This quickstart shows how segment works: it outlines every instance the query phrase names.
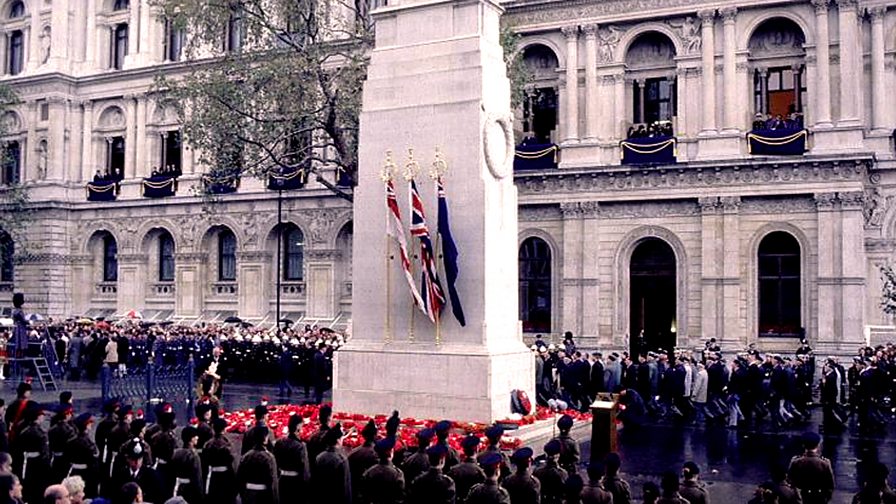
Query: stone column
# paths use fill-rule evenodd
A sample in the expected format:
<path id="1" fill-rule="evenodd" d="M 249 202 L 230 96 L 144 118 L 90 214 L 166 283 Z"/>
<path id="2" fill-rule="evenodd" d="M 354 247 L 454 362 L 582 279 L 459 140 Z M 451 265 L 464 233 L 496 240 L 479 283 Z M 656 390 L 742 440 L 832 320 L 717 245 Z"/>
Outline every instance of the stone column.
<path id="1" fill-rule="evenodd" d="M 688 113 L 688 103 L 689 83 L 691 70 L 680 65 L 676 67 L 677 106 L 677 115 L 675 127 L 675 134 L 681 137 L 690 135 L 690 116 Z"/>
<path id="2" fill-rule="evenodd" d="M 48 123 L 49 127 L 47 170 L 46 176 L 48 180 L 62 180 L 64 168 L 65 150 L 65 123 L 66 101 L 63 97 L 57 96 L 48 97 L 49 115 L 49 119 Z"/>
<path id="3" fill-rule="evenodd" d="M 735 131 L 740 129 L 738 118 L 738 109 L 737 105 L 738 97 L 737 73 L 736 68 L 736 27 L 735 23 L 737 11 L 736 7 L 726 7 L 720 10 L 720 14 L 723 20 L 724 44 L 723 60 L 724 104 L 724 119 L 723 128 L 727 131 Z"/>
<path id="4" fill-rule="evenodd" d="M 828 0 L 812 0 L 816 15 L 816 80 L 817 89 L 813 90 L 816 95 L 815 102 L 816 108 L 815 112 L 815 128 L 827 128 L 832 127 L 831 114 L 830 60 L 829 33 L 828 6 Z"/>
<path id="5" fill-rule="evenodd" d="M 625 138 L 625 124 L 628 120 L 625 89 L 625 85 L 626 81 L 624 73 L 620 73 L 613 76 L 614 80 L 614 91 L 615 111 L 614 116 L 611 120 L 615 121 L 613 126 L 615 139 L 621 139 Z"/>
<path id="6" fill-rule="evenodd" d="M 603 113 L 599 115 L 600 133 L 601 140 L 605 140 L 613 138 L 614 134 L 614 117 L 613 94 L 615 81 L 613 75 L 604 75 L 600 77 L 601 87 L 599 95 L 600 103 L 600 109 Z"/>
<path id="7" fill-rule="evenodd" d="M 147 117 L 147 100 L 146 95 L 141 95 L 137 97 L 136 116 L 136 136 L 135 155 L 134 159 L 135 167 L 134 174 L 138 177 L 148 177 L 150 174 L 150 162 L 151 156 L 150 147 L 151 143 L 148 138 L 146 129 Z"/>
<path id="8" fill-rule="evenodd" d="M 571 144 L 579 141 L 578 127 L 578 56 L 577 52 L 578 46 L 578 26 L 574 25 L 562 27 L 562 32 L 566 39 L 567 52 L 566 59 L 566 91 L 565 95 L 566 107 L 564 141 Z"/>
<path id="9" fill-rule="evenodd" d="M 124 313 L 129 310 L 143 310 L 145 306 L 145 296 L 147 277 L 146 273 L 148 258 L 147 254 L 133 253 L 129 254 L 119 253 L 118 259 L 117 302 L 117 313 Z"/>
<path id="10" fill-rule="evenodd" d="M 741 313 L 741 262 L 740 241 L 741 237 L 739 208 L 741 203 L 740 196 L 724 196 L 719 198 L 722 213 L 721 222 L 722 233 L 721 250 L 723 257 L 723 266 L 721 272 L 721 296 L 723 309 L 721 313 L 722 341 L 729 344 L 724 346 L 735 346 L 739 348 L 746 346 L 748 340 L 746 336 L 743 318 L 739 316 L 729 316 Z"/>
<path id="11" fill-rule="evenodd" d="M 25 153 L 24 164 L 24 170 L 21 179 L 23 181 L 35 181 L 38 177 L 38 164 L 39 158 L 37 148 L 39 141 L 36 128 L 38 115 L 38 108 L 36 102 L 32 100 L 26 102 L 25 106 L 26 110 L 27 137 L 25 149 L 22 151 Z"/>
<path id="12" fill-rule="evenodd" d="M 93 69 L 99 67 L 99 59 L 97 55 L 97 36 L 96 13 L 96 1 L 88 1 L 86 4 L 86 19 L 85 42 L 85 58 L 84 65 L 85 69 Z"/>
<path id="13" fill-rule="evenodd" d="M 837 126 L 855 126 L 861 124 L 859 105 L 859 96 L 862 92 L 861 79 L 864 69 L 863 59 L 859 48 L 859 42 L 856 0 L 837 0 L 838 9 L 840 73 L 840 117 Z"/>
<path id="14" fill-rule="evenodd" d="M 238 259 L 238 266 L 239 270 L 237 276 L 238 280 L 239 312 L 240 316 L 250 318 L 260 318 L 265 316 L 269 308 L 270 293 L 264 288 L 271 283 L 268 268 L 272 261 L 272 254 L 265 251 L 246 251 L 240 253 Z"/>
<path id="15" fill-rule="evenodd" d="M 74 51 L 69 52 L 69 46 L 72 38 L 69 32 L 69 0 L 55 0 L 52 5 L 51 45 L 50 46 L 50 62 L 54 69 L 64 72 L 68 70 Z"/>
<path id="16" fill-rule="evenodd" d="M 840 222 L 839 252 L 840 270 L 839 305 L 842 310 L 839 317 L 841 325 L 837 350 L 846 351 L 855 349 L 863 340 L 866 284 L 865 273 L 867 262 L 865 248 L 865 221 L 863 213 L 865 195 L 863 191 L 837 193 L 840 204 Z"/>
<path id="17" fill-rule="evenodd" d="M 585 98 L 586 104 L 585 139 L 591 141 L 596 141 L 598 134 L 599 103 L 597 77 L 597 32 L 598 26 L 594 24 L 582 26 L 583 31 L 585 35 Z"/>
<path id="18" fill-rule="evenodd" d="M 886 127 L 887 106 L 885 81 L 886 77 L 885 70 L 884 18 L 886 13 L 886 6 L 877 6 L 869 8 L 871 18 L 871 56 L 872 90 L 871 94 L 873 102 L 872 111 L 872 124 L 874 129 L 882 130 Z"/>
<path id="19" fill-rule="evenodd" d="M 141 14 L 143 0 L 135 0 L 130 2 L 129 11 L 128 40 L 128 56 L 132 59 L 138 55 L 142 50 L 140 43 L 142 30 L 141 21 Z"/>
<path id="20" fill-rule="evenodd" d="M 719 197 L 700 197 L 698 201 L 701 211 L 701 244 L 702 248 L 701 259 L 701 328 L 704 336 L 720 338 L 723 334 L 723 322 L 725 318 L 722 294 L 722 269 L 724 258 L 724 251 L 720 244 L 723 240 L 723 233 L 720 215 Z"/>
<path id="21" fill-rule="evenodd" d="M 715 55 L 714 26 L 715 10 L 709 9 L 698 12 L 698 16 L 701 20 L 702 42 L 702 51 L 701 55 L 703 86 L 702 102 L 703 106 L 702 125 L 702 134 L 716 134 L 716 99 L 715 76 Z"/>
<path id="22" fill-rule="evenodd" d="M 583 223 L 580 203 L 576 202 L 560 203 L 560 209 L 563 221 L 563 261 L 560 273 L 560 298 L 552 307 L 555 312 L 562 306 L 562 314 L 559 318 L 552 314 L 552 332 L 572 331 L 576 334 L 582 334 L 583 308 L 583 300 L 581 288 L 583 261 Z"/>
<path id="23" fill-rule="evenodd" d="M 27 55 L 27 64 L 26 69 L 29 71 L 35 71 L 40 65 L 40 43 L 41 19 L 39 9 L 32 9 L 30 16 L 30 23 L 28 31 L 28 43 L 26 47 Z M 39 2 L 32 2 L 34 4 Z"/>
<path id="24" fill-rule="evenodd" d="M 152 59 L 153 45 L 154 41 L 152 37 L 153 33 L 152 29 L 154 21 L 149 0 L 139 0 L 140 8 L 139 52 L 141 55 L 141 61 L 145 63 Z"/>
<path id="25" fill-rule="evenodd" d="M 85 181 L 90 181 L 98 168 L 93 152 L 93 103 L 89 100 L 85 100 L 82 104 L 83 112 L 82 143 L 82 156 L 81 160 L 82 172 L 82 176 Z"/>
<path id="26" fill-rule="evenodd" d="M 175 274 L 176 284 L 175 311 L 177 316 L 193 317 L 201 315 L 204 305 L 204 298 L 206 282 L 202 274 L 202 265 L 207 263 L 209 254 L 202 252 L 193 252 L 189 253 L 175 253 Z"/>
<path id="27" fill-rule="evenodd" d="M 836 197 L 835 193 L 816 193 L 814 197 L 817 209 L 817 225 L 818 229 L 817 246 L 817 280 L 817 323 L 818 344 L 832 345 L 835 341 L 835 328 L 836 298 L 838 289 L 833 280 L 836 274 L 835 263 L 835 249 L 838 243 L 834 209 Z M 802 292 L 804 282 L 801 286 L 801 301 L 803 307 L 810 302 L 811 297 L 809 292 Z M 808 325 L 808 320 L 803 323 Z"/>
<path id="28" fill-rule="evenodd" d="M 760 103 L 761 111 L 764 115 L 768 113 L 768 102 L 767 98 L 768 88 L 768 73 L 767 69 L 763 68 L 758 68 L 758 74 L 760 82 Z"/>
<path id="29" fill-rule="evenodd" d="M 124 169 L 125 179 L 133 178 L 137 175 L 136 156 L 136 125 L 137 121 L 136 112 L 136 95 L 132 94 L 124 95 L 125 104 L 126 126 L 125 151 L 125 167 Z"/>

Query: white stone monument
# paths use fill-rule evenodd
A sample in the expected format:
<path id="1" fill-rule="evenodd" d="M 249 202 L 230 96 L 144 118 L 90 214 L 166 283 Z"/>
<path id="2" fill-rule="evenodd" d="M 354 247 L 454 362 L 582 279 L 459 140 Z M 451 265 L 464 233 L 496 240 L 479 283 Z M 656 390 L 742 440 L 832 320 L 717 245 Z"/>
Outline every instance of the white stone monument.
<path id="1" fill-rule="evenodd" d="M 376 40 L 364 89 L 361 119 L 359 181 L 354 200 L 353 337 L 337 354 L 334 373 L 334 408 L 338 411 L 373 414 L 399 409 L 402 416 L 487 422 L 506 418 L 511 412 L 511 390 L 524 390 L 534 399 L 534 360 L 522 341 L 518 320 L 517 193 L 512 178 L 513 141 L 508 81 L 499 40 L 500 6 L 491 0 L 404 1 L 375 10 Z M 458 290 L 468 324 L 461 328 L 446 305 L 439 330 L 414 304 L 399 261 L 398 247 L 387 239 L 385 191 L 381 174 L 387 150 L 391 150 L 399 171 L 394 182 L 418 287 L 421 273 L 418 240 L 407 232 L 410 220 L 407 183 L 404 173 L 410 147 L 422 170 L 415 179 L 424 203 L 431 237 L 437 238 L 437 198 L 430 170 L 438 147 L 449 167 L 443 179 L 448 200 L 452 232 L 460 252 Z M 439 268 L 443 287 L 447 287 L 443 269 Z"/>

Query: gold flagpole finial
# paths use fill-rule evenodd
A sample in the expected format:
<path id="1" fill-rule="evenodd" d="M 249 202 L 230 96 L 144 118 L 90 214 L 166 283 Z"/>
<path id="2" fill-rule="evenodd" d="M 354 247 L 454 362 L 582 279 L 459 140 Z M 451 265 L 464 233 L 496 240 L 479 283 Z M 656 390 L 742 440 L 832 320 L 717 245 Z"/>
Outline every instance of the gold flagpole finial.
<path id="1" fill-rule="evenodd" d="M 408 161 L 405 166 L 405 171 L 404 175 L 406 180 L 410 181 L 414 179 L 421 169 L 418 162 L 414 159 L 413 148 L 408 148 Z"/>
<path id="2" fill-rule="evenodd" d="M 383 182 L 387 182 L 391 181 L 398 170 L 397 166 L 394 162 L 392 158 L 392 150 L 387 150 L 385 155 L 385 159 L 384 164 L 382 168 L 380 176 Z"/>
<path id="3" fill-rule="evenodd" d="M 448 166 L 439 148 L 436 146 L 435 153 L 435 158 L 432 164 L 432 167 L 430 171 L 430 177 L 434 180 L 438 180 L 446 174 L 448 170 Z"/>

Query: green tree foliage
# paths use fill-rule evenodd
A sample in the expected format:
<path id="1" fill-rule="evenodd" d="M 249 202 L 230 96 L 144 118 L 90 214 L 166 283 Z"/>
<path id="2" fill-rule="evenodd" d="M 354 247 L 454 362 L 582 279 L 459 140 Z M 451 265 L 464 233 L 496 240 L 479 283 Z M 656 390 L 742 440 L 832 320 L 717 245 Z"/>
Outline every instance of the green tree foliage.
<path id="1" fill-rule="evenodd" d="M 502 22 L 500 32 L 500 42 L 503 49 L 504 60 L 511 89 L 511 109 L 516 110 L 521 106 L 526 95 L 526 88 L 532 80 L 532 73 L 524 63 L 522 51 L 519 50 L 518 44 L 521 37 L 512 27 Z"/>
<path id="2" fill-rule="evenodd" d="M 887 314 L 892 315 L 896 315 L 896 273 L 891 266 L 885 265 L 880 267 L 883 283 L 882 290 L 881 309 Z"/>
<path id="3" fill-rule="evenodd" d="M 175 104 L 184 124 L 184 139 L 199 152 L 199 161 L 209 167 L 209 176 L 221 178 L 247 174 L 263 177 L 272 172 L 302 169 L 340 196 L 351 201 L 351 192 L 337 186 L 331 169 L 320 169 L 324 166 L 337 167 L 356 181 L 358 124 L 362 85 L 366 75 L 366 56 L 372 46 L 372 27 L 364 0 L 156 0 L 172 28 L 185 33 L 184 57 L 191 62 L 185 74 L 159 76 L 155 88 L 159 99 Z"/>

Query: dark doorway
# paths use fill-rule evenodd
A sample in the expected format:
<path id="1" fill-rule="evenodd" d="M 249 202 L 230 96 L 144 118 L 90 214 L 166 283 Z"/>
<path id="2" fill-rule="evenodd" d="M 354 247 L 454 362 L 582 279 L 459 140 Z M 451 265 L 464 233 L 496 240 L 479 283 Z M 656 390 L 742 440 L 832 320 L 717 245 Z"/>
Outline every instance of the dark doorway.
<path id="1" fill-rule="evenodd" d="M 673 250 L 664 240 L 649 238 L 637 245 L 631 257 L 630 270 L 630 321 L 632 353 L 644 353 L 650 350 L 665 350 L 671 352 L 676 345 L 677 326 L 676 315 L 676 259 Z"/>

